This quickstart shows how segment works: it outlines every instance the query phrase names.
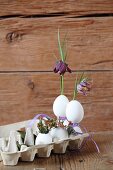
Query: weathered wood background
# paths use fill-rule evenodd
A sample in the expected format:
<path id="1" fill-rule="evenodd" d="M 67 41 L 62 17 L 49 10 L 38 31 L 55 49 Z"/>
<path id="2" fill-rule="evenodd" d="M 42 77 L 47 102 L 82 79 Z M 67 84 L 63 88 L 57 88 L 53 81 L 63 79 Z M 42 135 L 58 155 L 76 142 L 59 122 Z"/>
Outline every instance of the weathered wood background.
<path id="1" fill-rule="evenodd" d="M 52 71 L 55 61 L 53 54 L 54 53 L 59 57 L 57 46 L 57 31 L 59 26 L 62 37 L 68 30 L 68 62 L 73 71 L 73 74 L 66 74 L 65 81 L 65 93 L 71 100 L 72 96 L 74 83 L 75 73 L 84 71 L 89 76 L 93 79 L 93 88 L 89 96 L 85 97 L 80 96 L 79 100 L 83 103 L 85 110 L 85 117 L 82 124 L 86 126 L 90 131 L 109 130 L 113 130 L 113 0 L 49 0 L 45 1 L 39 0 L 0 0 L 0 125 L 11 123 L 24 120 L 31 118 L 38 113 L 44 112 L 48 114 L 52 114 L 52 102 L 59 93 L 59 77 L 55 74 Z"/>

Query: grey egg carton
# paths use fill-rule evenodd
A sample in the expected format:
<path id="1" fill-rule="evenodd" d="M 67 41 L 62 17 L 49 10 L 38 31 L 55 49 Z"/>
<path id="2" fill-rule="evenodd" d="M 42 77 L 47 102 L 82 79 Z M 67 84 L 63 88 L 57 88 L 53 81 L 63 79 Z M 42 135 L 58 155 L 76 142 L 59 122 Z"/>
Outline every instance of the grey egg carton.
<path id="1" fill-rule="evenodd" d="M 35 156 L 40 157 L 49 157 L 51 154 L 51 152 L 58 154 L 64 154 L 66 151 L 68 146 L 69 149 L 79 149 L 81 146 L 85 138 L 89 136 L 88 132 L 83 134 L 75 136 L 72 136 L 66 139 L 53 142 L 49 144 L 35 145 L 28 147 L 21 151 L 12 152 L 2 151 L 1 149 L 0 154 L 0 161 L 4 161 L 3 162 L 4 165 L 8 165 L 12 166 L 17 165 L 19 160 L 24 161 L 28 161 L 30 162 L 34 160 Z M 21 128 L 26 126 L 26 124 L 30 121 L 23 121 L 25 122 L 21 122 L 9 125 L 3 126 L 0 127 L 0 137 L 4 138 L 6 140 L 9 135 L 10 131 L 13 130 L 17 130 Z"/>

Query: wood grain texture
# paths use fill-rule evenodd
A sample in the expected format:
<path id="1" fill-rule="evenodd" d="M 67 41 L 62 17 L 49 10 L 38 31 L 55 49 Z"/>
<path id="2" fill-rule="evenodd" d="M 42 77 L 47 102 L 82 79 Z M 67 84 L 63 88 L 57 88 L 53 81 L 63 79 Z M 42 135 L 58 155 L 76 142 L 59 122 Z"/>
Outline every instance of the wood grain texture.
<path id="1" fill-rule="evenodd" d="M 88 18 L 80 19 L 65 17 L 56 17 L 52 18 L 48 17 L 49 18 L 36 18 L 18 19 L 20 18 L 7 19 L 0 21 L 0 62 L 0 71 L 43 71 L 52 70 L 56 60 L 53 54 L 55 53 L 58 59 L 59 57 L 57 42 L 57 30 L 60 26 L 61 34 L 62 39 L 68 30 L 68 36 L 67 40 L 68 42 L 67 46 L 68 50 L 68 57 L 67 61 L 73 70 L 113 70 L 113 26 L 113 17 L 104 18 Z"/>
<path id="2" fill-rule="evenodd" d="M 53 115 L 52 110 L 52 104 L 54 100 L 59 94 L 59 76 L 53 73 L 14 73 L 6 74 L 2 73 L 4 74 L 0 74 L 0 123 L 1 125 L 9 123 L 14 123 L 14 122 L 26 120 L 32 118 L 39 113 L 45 113 Z M 113 122 L 112 117 L 113 113 L 113 109 L 112 105 L 113 101 L 113 97 L 112 93 L 113 89 L 113 73 L 106 72 L 102 73 L 100 72 L 97 73 L 94 72 L 85 74 L 93 79 L 94 83 L 93 84 L 93 88 L 91 92 L 86 98 L 80 95 L 78 96 L 78 100 L 83 104 L 85 111 L 85 117 L 83 121 L 83 125 L 87 127 L 89 131 L 95 131 L 113 129 Z M 70 101 L 72 98 L 74 82 L 75 77 L 75 73 L 71 74 L 66 74 L 65 81 L 65 93 L 69 98 Z"/>
<path id="3" fill-rule="evenodd" d="M 49 15 L 47 14 L 54 15 L 61 15 L 65 14 L 69 15 L 70 14 L 74 14 L 75 16 L 79 16 L 89 14 L 94 14 L 109 13 L 113 13 L 113 0 L 86 0 L 63 0 L 48 0 L 44 1 L 38 0 L 15 0 L 11 1 L 7 0 L 0 0 L 0 14 L 1 16 L 16 15 Z"/>
<path id="4" fill-rule="evenodd" d="M 100 149 L 100 154 L 98 154 L 95 148 L 95 146 L 91 141 L 87 141 L 87 143 L 85 147 L 79 152 L 75 151 L 67 151 L 67 153 L 62 155 L 58 155 L 52 154 L 52 156 L 48 158 L 35 158 L 35 160 L 34 161 L 30 163 L 26 162 L 18 162 L 20 163 L 16 166 L 11 166 L 13 167 L 8 166 L 4 166 L 1 161 L 0 164 L 0 169 L 3 170 L 34 170 L 34 168 L 46 168 L 46 170 L 70 170 L 76 170 L 74 169 L 81 170 L 113 170 L 113 132 L 100 132 L 102 133 L 97 133 L 93 135 L 93 137 L 97 143 Z"/>
<path id="5" fill-rule="evenodd" d="M 94 80 L 94 86 L 92 92 L 87 98 L 87 99 L 80 96 L 80 100 L 83 104 L 86 112 L 83 124 L 85 126 L 91 131 L 106 130 L 113 129 L 113 123 L 112 119 L 113 109 L 113 98 L 112 94 L 113 88 L 112 86 L 113 82 L 113 10 L 113 0 L 69 0 L 50 0 L 44 1 L 34 0 L 0 0 L 0 124 L 5 124 L 32 118 L 37 113 L 46 111 L 48 114 L 52 114 L 52 102 L 59 92 L 59 80 L 57 75 L 53 75 L 51 72 L 55 63 L 54 52 L 58 58 L 59 56 L 57 45 L 57 31 L 59 26 L 61 33 L 61 37 L 62 39 L 67 31 L 68 33 L 68 45 L 67 43 L 68 51 L 68 58 L 67 62 L 72 69 L 77 71 L 87 71 Z M 72 89 L 74 82 L 73 75 L 67 75 L 66 86 L 66 93 L 71 100 Z"/>

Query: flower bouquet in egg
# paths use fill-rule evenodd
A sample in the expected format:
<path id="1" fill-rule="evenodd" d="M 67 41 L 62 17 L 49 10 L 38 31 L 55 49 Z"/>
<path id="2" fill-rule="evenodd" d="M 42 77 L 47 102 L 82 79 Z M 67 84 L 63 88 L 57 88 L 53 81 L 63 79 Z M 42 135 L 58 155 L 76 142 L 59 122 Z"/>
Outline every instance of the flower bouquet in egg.
<path id="1" fill-rule="evenodd" d="M 58 44 L 60 55 L 60 59 L 56 63 L 54 70 L 54 72 L 59 74 L 60 78 L 60 95 L 54 100 L 53 105 L 53 112 L 55 116 L 54 118 L 45 114 L 39 114 L 35 116 L 32 120 L 28 120 L 21 122 L 0 127 L 0 161 L 3 161 L 3 165 L 16 165 L 20 157 L 22 161 L 33 161 L 36 154 L 39 157 L 49 157 L 51 154 L 51 152 L 56 153 L 65 153 L 67 148 L 72 149 L 81 149 L 84 139 L 91 139 L 99 152 L 98 146 L 89 134 L 83 130 L 86 128 L 81 128 L 80 122 L 81 122 L 84 116 L 84 109 L 82 105 L 76 98 L 79 93 L 83 94 L 85 97 L 91 88 L 91 81 L 82 73 L 80 76 L 76 75 L 74 90 L 73 96 L 70 102 L 68 98 L 64 93 L 64 77 L 66 72 L 72 73 L 72 71 L 69 67 L 66 61 L 67 56 L 66 49 L 66 36 L 61 44 L 59 29 L 58 32 Z"/>

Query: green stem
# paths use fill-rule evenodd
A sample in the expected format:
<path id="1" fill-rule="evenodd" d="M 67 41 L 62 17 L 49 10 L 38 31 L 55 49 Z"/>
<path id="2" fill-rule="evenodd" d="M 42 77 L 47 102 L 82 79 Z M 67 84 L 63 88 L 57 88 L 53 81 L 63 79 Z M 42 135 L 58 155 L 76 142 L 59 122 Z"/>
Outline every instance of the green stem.
<path id="1" fill-rule="evenodd" d="M 78 74 L 76 77 L 74 90 L 73 96 L 73 100 L 75 100 L 77 96 L 77 86 L 78 78 Z"/>
<path id="2" fill-rule="evenodd" d="M 75 89 L 73 95 L 73 100 L 75 100 L 76 96 L 75 91 Z"/>
<path id="3" fill-rule="evenodd" d="M 62 74 L 60 77 L 60 87 L 61 95 L 65 94 L 64 93 L 64 76 Z"/>

